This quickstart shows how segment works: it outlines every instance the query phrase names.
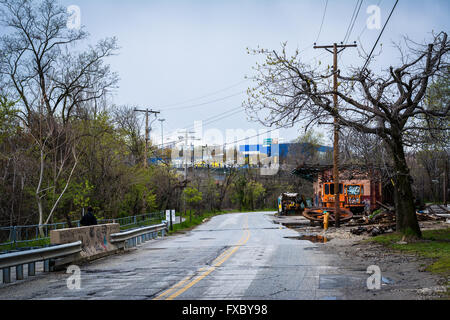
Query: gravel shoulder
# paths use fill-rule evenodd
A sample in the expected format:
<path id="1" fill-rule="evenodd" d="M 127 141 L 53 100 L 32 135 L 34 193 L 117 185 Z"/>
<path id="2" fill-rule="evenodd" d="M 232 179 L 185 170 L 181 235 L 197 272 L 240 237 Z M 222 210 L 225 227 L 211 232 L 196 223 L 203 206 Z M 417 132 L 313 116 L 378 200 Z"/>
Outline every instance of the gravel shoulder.
<path id="1" fill-rule="evenodd" d="M 298 231 L 300 235 L 317 235 L 326 237 L 328 242 L 318 244 L 320 252 L 337 256 L 336 266 L 340 273 L 350 276 L 355 276 L 361 279 L 367 279 L 370 275 L 367 271 L 368 266 L 375 265 L 379 267 L 383 278 L 381 290 L 369 290 L 360 279 L 358 284 L 344 288 L 346 299 L 353 300 L 415 300 L 448 299 L 448 293 L 446 293 L 446 286 L 449 280 L 444 277 L 425 271 L 426 266 L 432 264 L 434 260 L 416 255 L 393 250 L 381 244 L 363 241 L 370 238 L 368 234 L 357 235 L 351 234 L 350 230 L 356 228 L 345 226 L 338 229 L 332 227 L 325 232 L 320 226 L 315 227 L 306 224 L 302 217 L 297 217 L 298 225 L 292 224 L 288 227 Z M 448 228 L 450 224 L 443 222 L 420 222 L 421 230 L 434 230 Z M 281 224 L 284 218 L 273 221 Z M 290 218 L 288 222 L 293 223 L 294 218 Z"/>

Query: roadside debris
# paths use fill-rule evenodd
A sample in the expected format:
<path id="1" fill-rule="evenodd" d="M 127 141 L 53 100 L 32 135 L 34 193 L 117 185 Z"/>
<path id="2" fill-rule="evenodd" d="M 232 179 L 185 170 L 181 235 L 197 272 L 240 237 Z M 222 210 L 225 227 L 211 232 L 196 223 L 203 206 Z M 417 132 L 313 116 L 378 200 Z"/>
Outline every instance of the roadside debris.
<path id="1" fill-rule="evenodd" d="M 347 226 L 358 227 L 350 230 L 351 233 L 356 235 L 367 234 L 371 236 L 376 236 L 382 234 L 388 233 L 395 232 L 396 228 L 396 218 L 394 208 L 381 203 L 377 202 L 384 210 L 376 212 L 377 213 L 371 215 L 352 219 Z M 424 210 L 417 212 L 417 217 L 419 222 L 430 221 L 446 221 L 445 217 L 440 216 L 435 214 L 433 210 Z"/>
<path id="2" fill-rule="evenodd" d="M 394 208 L 385 204 L 378 202 L 381 208 L 370 215 L 366 216 L 354 216 L 341 224 L 347 228 L 343 229 L 344 233 L 351 237 L 351 235 L 372 237 L 384 234 L 392 233 L 396 231 L 396 216 Z M 328 234 L 327 231 L 322 229 L 324 221 L 312 221 L 307 219 L 303 216 L 276 216 L 274 219 L 274 223 L 279 223 L 289 228 L 306 230 L 310 227 L 312 232 L 318 232 L 321 228 L 323 231 L 323 235 Z M 437 223 L 436 222 L 450 223 L 450 220 L 440 214 L 435 214 L 433 210 L 429 210 L 430 206 L 417 212 L 417 218 L 419 222 Z"/>
<path id="3" fill-rule="evenodd" d="M 352 234 L 359 235 L 366 233 L 372 236 L 377 236 L 381 234 L 389 233 L 394 232 L 396 228 L 396 224 L 390 224 L 392 225 L 380 226 L 369 226 L 365 227 L 361 226 L 355 229 L 351 229 L 350 231 Z"/>

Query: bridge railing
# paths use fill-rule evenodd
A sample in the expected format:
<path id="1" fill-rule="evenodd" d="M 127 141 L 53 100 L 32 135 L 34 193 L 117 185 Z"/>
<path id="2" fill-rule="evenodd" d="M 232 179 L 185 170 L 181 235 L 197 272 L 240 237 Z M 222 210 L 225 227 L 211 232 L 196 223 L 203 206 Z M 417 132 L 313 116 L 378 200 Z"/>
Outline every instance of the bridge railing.
<path id="1" fill-rule="evenodd" d="M 20 245 L 40 246 L 48 242 L 51 230 L 63 229 L 70 228 L 67 222 L 56 223 L 43 225 L 24 225 L 0 227 L 0 246 L 7 247 L 10 249 L 17 249 Z M 158 224 L 165 218 L 164 211 L 144 214 L 111 219 L 99 219 L 97 224 L 119 223 L 121 230 L 148 225 Z M 80 221 L 72 221 L 72 227 L 80 227 Z M 42 229 L 42 234 L 41 236 L 40 229 Z"/>
<path id="2" fill-rule="evenodd" d="M 161 233 L 161 236 L 164 237 L 165 233 L 168 232 L 168 223 L 161 223 L 161 224 L 145 227 L 140 228 L 127 231 L 123 231 L 119 233 L 111 234 L 111 243 L 116 244 L 120 248 L 127 248 L 134 247 L 149 240 L 157 238 L 159 233 Z"/>
<path id="3" fill-rule="evenodd" d="M 0 254 L 0 267 L 2 274 L 3 283 L 11 283 L 11 268 L 15 268 L 16 280 L 24 280 L 24 268 L 27 265 L 28 277 L 36 275 L 36 262 L 43 262 L 43 268 L 44 272 L 48 272 L 52 271 L 51 261 L 59 258 L 68 257 L 69 260 L 63 264 L 67 264 L 77 259 L 68 256 L 74 255 L 81 252 L 82 248 L 82 242 L 78 241 L 72 243 L 22 251 Z M 118 232 L 110 235 L 111 241 L 118 249 L 124 249 L 134 247 L 145 242 L 157 238 L 160 234 L 163 238 L 168 229 L 168 224 L 166 222 L 155 225 L 149 226 Z"/>

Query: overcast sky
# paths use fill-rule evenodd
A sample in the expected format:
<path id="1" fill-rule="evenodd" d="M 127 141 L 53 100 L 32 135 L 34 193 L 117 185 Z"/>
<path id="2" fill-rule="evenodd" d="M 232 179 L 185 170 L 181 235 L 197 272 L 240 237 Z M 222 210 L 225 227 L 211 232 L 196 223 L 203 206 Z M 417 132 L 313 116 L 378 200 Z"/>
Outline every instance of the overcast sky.
<path id="1" fill-rule="evenodd" d="M 90 42 L 109 36 L 117 36 L 121 47 L 119 55 L 109 60 L 113 70 L 117 71 L 121 77 L 120 86 L 114 96 L 114 103 L 161 110 L 160 117 L 166 119 L 164 126 L 165 135 L 173 130 L 191 125 L 196 120 L 202 120 L 238 107 L 246 97 L 244 92 L 251 83 L 244 80 L 244 75 L 250 75 L 257 58 L 246 53 L 246 47 L 254 48 L 258 45 L 270 49 L 278 49 L 281 42 L 287 41 L 290 49 L 310 47 L 304 54 L 304 59 L 309 60 L 320 54 L 321 63 L 332 64 L 332 56 L 319 50 L 313 50 L 312 46 L 318 35 L 324 12 L 326 0 L 245 0 L 180 0 L 176 1 L 130 0 L 63 0 L 64 5 L 78 5 L 81 10 L 81 21 L 91 35 Z M 404 34 L 419 42 L 429 39 L 431 31 L 449 31 L 449 18 L 450 0 L 400 0 L 381 40 L 384 49 L 375 66 L 387 66 L 398 61 L 398 53 L 390 46 L 392 41 L 399 41 Z M 330 44 L 343 40 L 356 4 L 358 0 L 329 0 L 323 25 L 318 44 Z M 366 11 L 369 6 L 380 4 L 383 25 L 396 0 L 364 0 L 349 41 L 355 41 L 367 51 L 371 49 L 380 31 L 366 29 L 366 21 L 369 16 Z M 245 113 L 241 112 L 213 123 L 203 129 L 216 128 L 225 133 L 225 129 L 262 129 L 261 125 L 247 121 Z M 340 67 L 344 72 L 346 66 L 363 64 L 356 49 L 347 49 L 343 54 Z M 301 128 L 280 131 L 280 135 L 287 140 L 297 137 Z M 155 121 L 153 135 L 159 137 L 160 123 Z M 173 109 L 203 103 L 202 106 L 179 109 Z M 192 100 L 207 95 L 204 99 Z M 319 129 L 325 131 L 326 127 Z"/>

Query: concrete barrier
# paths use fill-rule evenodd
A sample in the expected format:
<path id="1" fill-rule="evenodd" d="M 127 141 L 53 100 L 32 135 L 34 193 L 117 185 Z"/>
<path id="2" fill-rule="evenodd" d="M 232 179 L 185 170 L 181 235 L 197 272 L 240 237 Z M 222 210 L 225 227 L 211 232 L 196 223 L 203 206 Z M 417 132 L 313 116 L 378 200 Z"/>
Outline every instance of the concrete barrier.
<path id="1" fill-rule="evenodd" d="M 50 240 L 51 244 L 64 244 L 78 241 L 82 241 L 82 250 L 77 260 L 90 260 L 100 258 L 107 255 L 115 253 L 118 249 L 118 247 L 111 243 L 110 235 L 116 233 L 120 232 L 120 225 L 116 223 L 117 224 L 108 224 L 76 228 L 53 230 L 50 233 Z"/>

